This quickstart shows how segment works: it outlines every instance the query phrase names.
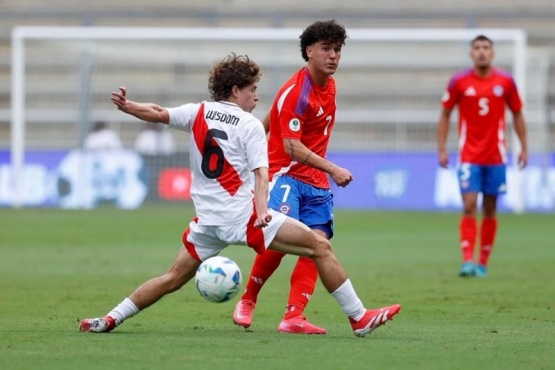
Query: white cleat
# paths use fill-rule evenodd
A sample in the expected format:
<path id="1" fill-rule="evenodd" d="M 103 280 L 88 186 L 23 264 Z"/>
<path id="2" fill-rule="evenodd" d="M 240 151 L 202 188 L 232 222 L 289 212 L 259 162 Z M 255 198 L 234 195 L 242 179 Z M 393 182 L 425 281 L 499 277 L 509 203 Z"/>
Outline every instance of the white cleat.
<path id="1" fill-rule="evenodd" d="M 101 318 L 83 319 L 80 323 L 79 330 L 83 332 L 94 332 L 96 333 L 109 332 L 115 328 L 116 324 L 115 320 L 110 316 L 106 316 Z"/>

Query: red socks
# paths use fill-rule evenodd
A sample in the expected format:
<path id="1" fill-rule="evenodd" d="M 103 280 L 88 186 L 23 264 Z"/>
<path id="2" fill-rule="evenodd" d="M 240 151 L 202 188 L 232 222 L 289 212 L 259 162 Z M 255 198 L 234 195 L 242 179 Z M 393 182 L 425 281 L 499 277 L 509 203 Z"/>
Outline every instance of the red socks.
<path id="1" fill-rule="evenodd" d="M 246 286 L 246 290 L 240 299 L 245 300 L 257 301 L 257 297 L 262 287 L 267 280 L 273 273 L 276 270 L 285 254 L 271 250 L 267 250 L 261 254 L 257 254 Z"/>
<path id="2" fill-rule="evenodd" d="M 477 222 L 475 218 L 463 216 L 460 223 L 460 239 L 463 262 L 473 261 L 474 249 L 477 231 Z M 486 266 L 490 255 L 492 251 L 496 235 L 498 222 L 496 218 L 484 218 L 482 221 L 480 231 L 480 251 L 479 264 Z"/>
<path id="3" fill-rule="evenodd" d="M 497 227 L 497 218 L 483 218 L 481 226 L 481 248 L 479 262 L 482 265 L 487 266 L 488 259 L 492 251 L 496 235 Z"/>
<path id="4" fill-rule="evenodd" d="M 299 257 L 291 276 L 291 288 L 288 300 L 288 305 L 283 319 L 287 319 L 302 315 L 315 289 L 318 276 L 318 272 L 315 264 L 313 260 L 307 257 Z"/>
<path id="5" fill-rule="evenodd" d="M 291 288 L 288 300 L 287 310 L 284 319 L 288 319 L 294 317 L 302 315 L 315 289 L 318 276 L 318 272 L 315 264 L 313 260 L 307 257 L 299 257 L 291 276 Z M 240 299 L 245 300 L 257 301 L 257 297 L 264 284 L 277 268 L 285 254 L 267 249 L 263 254 L 257 255 L 254 262 L 251 273 L 246 285 L 246 290 Z"/>
<path id="6" fill-rule="evenodd" d="M 476 238 L 477 230 L 477 225 L 476 218 L 463 216 L 461 219 L 459 228 L 460 230 L 460 243 L 462 254 L 463 262 L 473 261 L 474 250 Z"/>

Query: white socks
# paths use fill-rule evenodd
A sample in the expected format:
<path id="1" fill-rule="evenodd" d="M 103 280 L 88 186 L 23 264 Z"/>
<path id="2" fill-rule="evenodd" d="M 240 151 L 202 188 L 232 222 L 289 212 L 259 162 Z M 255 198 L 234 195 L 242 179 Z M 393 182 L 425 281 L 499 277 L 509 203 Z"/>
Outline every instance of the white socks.
<path id="1" fill-rule="evenodd" d="M 359 321 L 364 315 L 366 311 L 361 301 L 358 297 L 349 279 L 347 279 L 338 289 L 331 293 L 334 298 L 336 299 L 344 313 L 349 317 L 353 318 L 354 320 Z"/>
<path id="2" fill-rule="evenodd" d="M 139 309 L 135 305 L 129 298 L 125 298 L 123 301 L 110 311 L 107 315 L 110 316 L 116 320 L 116 325 L 120 325 L 124 320 L 133 316 L 139 312 Z"/>

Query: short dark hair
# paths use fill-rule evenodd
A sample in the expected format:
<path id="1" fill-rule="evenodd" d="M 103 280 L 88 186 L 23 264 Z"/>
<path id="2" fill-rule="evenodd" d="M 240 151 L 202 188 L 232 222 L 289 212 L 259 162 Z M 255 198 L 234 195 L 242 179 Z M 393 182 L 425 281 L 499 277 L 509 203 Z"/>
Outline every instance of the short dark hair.
<path id="1" fill-rule="evenodd" d="M 260 80 L 260 68 L 255 62 L 251 61 L 247 55 L 241 55 L 237 56 L 235 53 L 231 53 L 230 55 L 215 63 L 210 71 L 208 90 L 211 96 L 214 101 L 220 101 L 228 99 L 232 92 L 233 87 L 236 86 L 241 89 Z"/>
<path id="2" fill-rule="evenodd" d="M 343 25 L 339 24 L 334 20 L 321 21 L 317 21 L 306 28 L 300 36 L 300 47 L 302 56 L 305 61 L 309 60 L 306 49 L 309 46 L 320 41 L 332 43 L 340 43 L 341 45 L 345 45 L 345 41 L 348 37 L 345 29 Z"/>
<path id="3" fill-rule="evenodd" d="M 470 42 L 470 45 L 472 45 L 477 41 L 486 41 L 493 45 L 493 41 L 485 35 L 482 34 L 477 36 Z"/>

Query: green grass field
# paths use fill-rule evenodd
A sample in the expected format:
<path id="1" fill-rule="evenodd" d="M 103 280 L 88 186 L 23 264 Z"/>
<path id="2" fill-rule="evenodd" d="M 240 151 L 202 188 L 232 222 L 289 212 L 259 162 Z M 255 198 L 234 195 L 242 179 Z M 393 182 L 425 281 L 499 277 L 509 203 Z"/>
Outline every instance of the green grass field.
<path id="1" fill-rule="evenodd" d="M 215 304 L 204 301 L 191 284 L 164 299 L 108 334 L 79 333 L 77 327 L 79 318 L 103 315 L 145 280 L 166 270 L 181 246 L 181 234 L 193 215 L 191 207 L 147 207 L 137 211 L 121 211 L 110 208 L 88 211 L 34 210 L 0 209 L 0 369 L 328 369 L 555 369 L 555 222 L 553 215 L 501 215 L 497 245 L 490 264 L 490 276 L 486 279 L 459 279 L 458 213 L 337 212 L 334 247 L 347 270 L 360 297 L 369 308 L 400 302 L 404 308 L 394 321 L 365 338 L 356 338 L 337 304 L 320 283 L 306 312 L 311 321 L 328 329 L 326 336 L 295 336 L 280 334 L 276 331 L 286 303 L 290 274 L 295 258 L 287 257 L 261 293 L 252 330 L 246 331 L 232 325 L 231 316 L 237 297 L 230 303 Z M 247 276 L 255 253 L 244 247 L 232 246 L 221 254 L 235 259 Z"/>

